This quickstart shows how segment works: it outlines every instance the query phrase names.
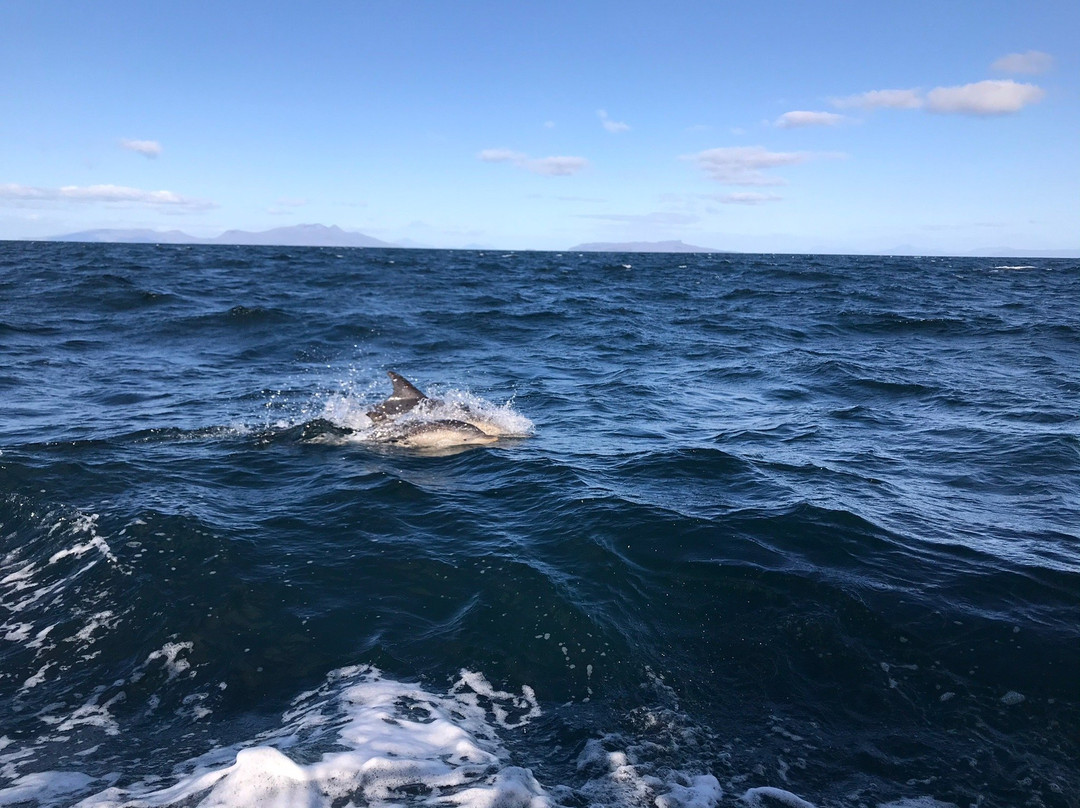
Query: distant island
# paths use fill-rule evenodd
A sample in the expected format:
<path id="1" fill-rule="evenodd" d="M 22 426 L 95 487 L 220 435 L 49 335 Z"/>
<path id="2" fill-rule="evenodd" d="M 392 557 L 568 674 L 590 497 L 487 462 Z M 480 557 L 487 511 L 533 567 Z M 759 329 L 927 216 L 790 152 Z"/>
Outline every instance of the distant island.
<path id="1" fill-rule="evenodd" d="M 48 241 L 111 243 L 189 244 L 208 244 L 258 246 L 368 247 L 391 248 L 400 245 L 380 240 L 355 231 L 347 231 L 335 226 L 327 226 L 319 224 L 305 224 L 256 232 L 237 230 L 229 230 L 214 238 L 198 238 L 178 230 L 162 231 L 147 229 L 106 229 L 83 231 L 49 238 Z"/>
<path id="2" fill-rule="evenodd" d="M 628 252 L 651 253 L 717 253 L 726 251 L 686 244 L 679 240 L 673 241 L 643 242 L 623 242 L 619 243 L 601 242 L 582 243 L 570 248 L 569 251 L 592 252 Z"/>
<path id="3" fill-rule="evenodd" d="M 276 246 L 430 249 L 440 249 L 406 239 L 396 243 L 380 240 L 360 232 L 319 224 L 302 224 L 255 232 L 233 229 L 211 238 L 199 238 L 178 230 L 161 231 L 150 229 L 96 229 L 49 237 L 43 240 L 55 242 L 202 245 Z M 1080 258 L 1080 249 L 1019 249 L 1006 246 L 973 250 L 950 254 L 939 250 L 927 250 L 906 243 L 874 254 L 889 255 L 993 257 Z M 647 242 L 592 242 L 576 244 L 563 252 L 664 253 L 731 253 L 735 251 L 686 244 L 680 240 Z M 486 250 L 501 249 L 490 245 L 469 244 L 459 249 L 472 250 Z"/>

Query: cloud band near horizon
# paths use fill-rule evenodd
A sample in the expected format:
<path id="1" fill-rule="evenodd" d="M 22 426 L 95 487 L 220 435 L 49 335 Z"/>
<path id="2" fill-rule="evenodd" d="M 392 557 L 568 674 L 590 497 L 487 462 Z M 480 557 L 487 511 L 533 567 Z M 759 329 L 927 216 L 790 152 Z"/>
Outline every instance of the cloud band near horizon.
<path id="1" fill-rule="evenodd" d="M 958 114 L 978 116 L 994 116 L 1014 113 L 1043 99 L 1046 91 L 1035 85 L 1005 79 L 1001 80 L 986 80 L 963 85 L 938 87 L 924 93 L 918 88 L 875 90 L 844 97 L 829 99 L 833 106 L 842 109 L 854 108 L 867 110 L 888 108 L 895 109 L 918 109 L 941 114 Z"/>

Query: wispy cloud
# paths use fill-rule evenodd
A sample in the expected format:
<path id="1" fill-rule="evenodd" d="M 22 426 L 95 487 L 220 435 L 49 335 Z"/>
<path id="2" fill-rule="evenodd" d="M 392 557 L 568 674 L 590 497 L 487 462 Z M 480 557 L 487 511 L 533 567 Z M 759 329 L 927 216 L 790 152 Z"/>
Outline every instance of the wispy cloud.
<path id="1" fill-rule="evenodd" d="M 567 176 L 575 174 L 587 167 L 588 161 L 583 158 L 574 156 L 552 156 L 528 160 L 524 165 L 526 169 L 538 174 L 549 176 Z"/>
<path id="2" fill-rule="evenodd" d="M 811 126 L 835 126 L 847 120 L 845 116 L 839 114 L 822 111 L 809 111 L 798 110 L 785 113 L 775 121 L 774 126 L 781 128 L 795 128 Z"/>
<path id="3" fill-rule="evenodd" d="M 783 197 L 773 193 L 747 191 L 743 192 L 722 193 L 664 194 L 660 197 L 669 210 L 681 210 L 698 215 L 702 211 L 713 216 L 718 212 L 715 207 L 717 203 L 725 205 L 757 205 L 782 201 Z"/>
<path id="4" fill-rule="evenodd" d="M 778 195 L 752 192 L 738 192 L 729 194 L 712 196 L 712 199 L 723 204 L 757 205 L 769 202 L 781 201 L 782 197 Z"/>
<path id="5" fill-rule="evenodd" d="M 153 140 L 143 140 L 121 139 L 120 144 L 121 148 L 138 153 L 152 159 L 158 157 L 163 151 L 161 144 Z"/>
<path id="6" fill-rule="evenodd" d="M 0 184 L 0 198 L 25 203 L 53 203 L 57 202 L 89 204 L 115 204 L 142 205 L 165 208 L 178 211 L 192 212 L 217 208 L 216 204 L 209 201 L 189 198 L 166 190 L 150 191 L 115 185 L 65 186 L 58 188 L 48 188 L 10 184 Z"/>
<path id="7" fill-rule="evenodd" d="M 527 155 L 507 149 L 483 149 L 478 155 L 478 159 L 487 162 L 504 162 L 519 163 L 529 159 Z"/>
<path id="8" fill-rule="evenodd" d="M 530 172 L 546 176 L 569 176 L 577 173 L 588 166 L 588 162 L 585 158 L 572 156 L 554 156 L 539 158 L 533 158 L 525 154 L 506 149 L 485 149 L 478 154 L 478 158 L 484 162 L 501 163 L 509 163 Z"/>
<path id="9" fill-rule="evenodd" d="M 926 110 L 938 113 L 953 113 L 983 116 L 1008 114 L 1016 112 L 1026 106 L 1039 102 L 1046 93 L 1035 85 L 1020 83 L 1010 80 L 987 80 L 961 86 L 936 88 L 926 94 Z"/>
<path id="10" fill-rule="evenodd" d="M 1011 53 L 996 60 L 991 66 L 994 71 L 1017 74 L 1041 74 L 1053 68 L 1054 60 L 1051 55 L 1040 51 L 1031 50 L 1024 53 Z"/>
<path id="11" fill-rule="evenodd" d="M 302 198 L 294 198 L 282 197 L 277 200 L 275 204 L 267 209 L 267 212 L 272 215 L 283 215 L 293 213 L 296 209 L 307 205 L 307 200 Z"/>
<path id="12" fill-rule="evenodd" d="M 627 123 L 611 120 L 606 110 L 601 109 L 596 112 L 605 130 L 612 133 L 617 134 L 629 131 L 631 127 Z"/>
<path id="13" fill-rule="evenodd" d="M 987 221 L 983 222 L 940 223 L 936 224 L 923 224 L 920 229 L 930 231 L 953 231 L 975 229 L 1000 229 L 1006 225 L 1002 222 L 996 222 Z"/>
<path id="14" fill-rule="evenodd" d="M 870 91 L 840 98 L 829 99 L 835 107 L 845 109 L 849 108 L 872 109 L 879 108 L 912 109 L 919 108 L 924 104 L 920 91 L 916 89 L 887 89 Z"/>
<path id="15" fill-rule="evenodd" d="M 706 150 L 683 158 L 693 160 L 712 179 L 728 185 L 751 186 L 771 186 L 784 184 L 784 180 L 778 177 L 768 176 L 765 172 L 771 169 L 803 163 L 816 157 L 837 156 L 807 152 L 771 152 L 760 146 L 750 147 L 725 147 Z"/>

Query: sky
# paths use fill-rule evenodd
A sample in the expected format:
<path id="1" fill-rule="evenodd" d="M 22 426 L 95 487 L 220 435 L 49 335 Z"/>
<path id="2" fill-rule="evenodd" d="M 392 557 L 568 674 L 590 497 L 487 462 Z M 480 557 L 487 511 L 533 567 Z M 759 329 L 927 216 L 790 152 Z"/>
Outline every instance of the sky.
<path id="1" fill-rule="evenodd" d="M 178 229 L 200 237 L 308 223 L 335 225 L 392 242 L 451 248 L 566 249 L 578 243 L 675 240 L 723 251 L 885 253 L 901 251 L 954 254 L 1000 247 L 1029 251 L 1080 250 L 1080 4 L 1074 0 L 857 2 L 491 2 L 487 0 L 383 0 L 332 2 L 0 0 L 0 239 L 34 239 L 98 228 Z"/>

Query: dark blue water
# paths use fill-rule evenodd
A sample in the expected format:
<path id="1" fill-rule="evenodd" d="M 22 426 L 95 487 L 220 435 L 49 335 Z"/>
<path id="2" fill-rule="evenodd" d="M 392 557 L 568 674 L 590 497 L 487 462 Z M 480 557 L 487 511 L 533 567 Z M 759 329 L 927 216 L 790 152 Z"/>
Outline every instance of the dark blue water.
<path id="1" fill-rule="evenodd" d="M 564 254 L 0 243 L 0 805 L 559 805 L 1076 806 L 1080 804 L 1080 269 L 1076 261 L 805 256 Z M 526 427 L 532 436 L 435 456 L 370 441 L 350 431 L 388 391 L 391 368 L 431 393 L 469 401 Z"/>

